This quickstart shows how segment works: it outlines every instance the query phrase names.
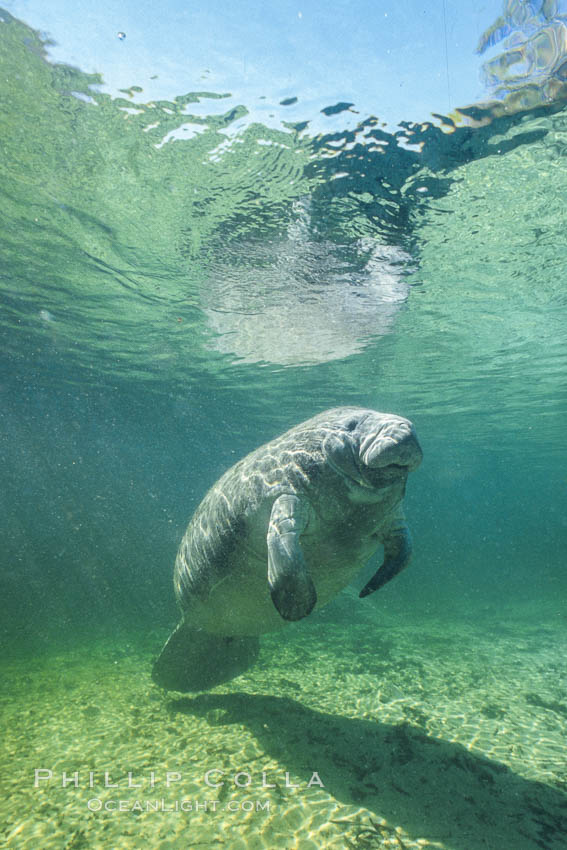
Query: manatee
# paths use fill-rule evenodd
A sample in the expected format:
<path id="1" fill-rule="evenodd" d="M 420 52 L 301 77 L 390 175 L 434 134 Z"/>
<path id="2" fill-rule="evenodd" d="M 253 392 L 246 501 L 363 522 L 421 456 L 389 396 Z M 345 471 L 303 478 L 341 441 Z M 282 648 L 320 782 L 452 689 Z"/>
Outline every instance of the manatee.
<path id="1" fill-rule="evenodd" d="M 408 473 L 419 466 L 423 455 L 413 425 L 407 418 L 358 407 L 339 407 L 320 413 L 260 447 L 235 464 L 211 488 L 193 514 L 179 548 L 174 567 L 174 589 L 183 616 L 153 666 L 152 679 L 163 688 L 185 692 L 204 690 L 237 676 L 253 663 L 259 652 L 259 636 L 303 618 L 332 600 L 383 544 L 384 562 L 359 594 L 362 598 L 382 587 L 408 565 L 411 553 L 411 540 L 402 507 Z"/>

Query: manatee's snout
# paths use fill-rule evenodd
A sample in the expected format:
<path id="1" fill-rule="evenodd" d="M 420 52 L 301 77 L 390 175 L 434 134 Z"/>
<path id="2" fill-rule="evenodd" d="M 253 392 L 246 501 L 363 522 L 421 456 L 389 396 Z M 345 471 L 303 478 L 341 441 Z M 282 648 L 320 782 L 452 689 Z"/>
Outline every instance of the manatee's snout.
<path id="1" fill-rule="evenodd" d="M 409 420 L 399 417 L 391 417 L 384 421 L 363 439 L 360 448 L 360 455 L 364 464 L 372 469 L 382 469 L 389 466 L 406 467 L 408 473 L 418 467 L 421 462 L 423 454 L 413 425 Z"/>

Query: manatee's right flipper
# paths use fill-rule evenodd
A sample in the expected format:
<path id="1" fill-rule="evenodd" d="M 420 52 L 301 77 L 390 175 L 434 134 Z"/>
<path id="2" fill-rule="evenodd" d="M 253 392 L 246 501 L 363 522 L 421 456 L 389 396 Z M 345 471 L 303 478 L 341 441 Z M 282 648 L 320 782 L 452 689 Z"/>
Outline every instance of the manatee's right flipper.
<path id="1" fill-rule="evenodd" d="M 152 669 L 152 678 L 155 683 L 169 690 L 175 690 L 183 692 L 206 690 L 231 679 L 239 675 L 256 661 L 259 650 L 259 639 L 255 637 L 226 637 L 207 633 L 201 630 L 197 630 L 181 622 L 169 637 Z"/>
<path id="2" fill-rule="evenodd" d="M 273 505 L 267 534 L 268 556 L 268 582 L 272 599 L 277 610 L 284 619 L 294 621 L 301 619 L 309 614 L 315 605 L 317 597 L 314 585 L 308 571 L 300 545 L 300 536 L 307 524 L 309 513 L 309 504 L 304 500 L 294 495 L 285 494 L 278 497 Z"/>

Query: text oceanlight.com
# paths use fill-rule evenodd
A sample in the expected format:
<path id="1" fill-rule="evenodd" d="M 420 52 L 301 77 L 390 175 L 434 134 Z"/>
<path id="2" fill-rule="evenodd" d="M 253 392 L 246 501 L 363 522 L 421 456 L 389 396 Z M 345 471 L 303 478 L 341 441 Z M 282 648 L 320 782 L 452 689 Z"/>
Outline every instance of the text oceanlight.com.
<path id="1" fill-rule="evenodd" d="M 101 811 L 110 812 L 197 812 L 201 811 L 212 812 L 219 810 L 233 812 L 241 811 L 246 812 L 270 812 L 270 800 L 231 800 L 225 803 L 218 800 L 197 800 L 183 799 L 168 801 L 164 799 L 141 800 L 117 799 L 102 800 L 98 797 L 87 800 L 87 807 L 92 813 Z"/>

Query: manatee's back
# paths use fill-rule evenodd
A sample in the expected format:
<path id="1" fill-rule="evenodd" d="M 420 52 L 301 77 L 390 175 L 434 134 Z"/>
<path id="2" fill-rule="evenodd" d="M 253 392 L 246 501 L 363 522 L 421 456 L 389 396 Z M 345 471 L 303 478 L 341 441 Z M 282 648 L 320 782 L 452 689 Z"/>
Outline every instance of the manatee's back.
<path id="1" fill-rule="evenodd" d="M 195 511 L 179 548 L 174 569 L 174 583 L 177 600 L 184 611 L 192 607 L 196 600 L 205 601 L 213 588 L 227 577 L 227 573 L 240 561 L 245 549 L 250 562 L 256 557 L 263 572 L 267 570 L 266 535 L 273 501 L 282 493 L 309 493 L 317 483 L 325 462 L 321 444 L 321 415 L 292 429 L 252 452 L 228 470 L 211 488 Z"/>
<path id="2" fill-rule="evenodd" d="M 244 508 L 247 501 L 247 494 L 243 492 L 241 473 L 243 461 L 225 473 L 208 492 L 193 514 L 178 551 L 174 571 L 174 584 L 176 596 L 182 610 L 188 609 L 195 598 L 205 601 L 211 588 L 221 580 L 228 567 L 233 561 L 235 553 L 246 537 L 246 516 Z"/>

